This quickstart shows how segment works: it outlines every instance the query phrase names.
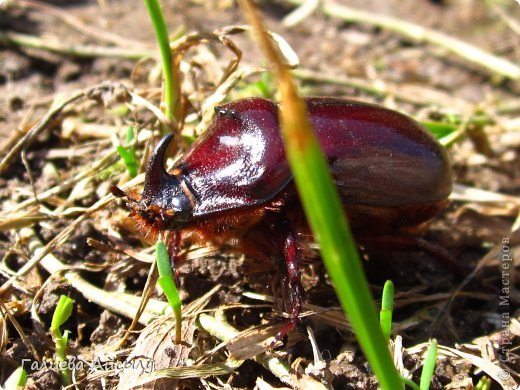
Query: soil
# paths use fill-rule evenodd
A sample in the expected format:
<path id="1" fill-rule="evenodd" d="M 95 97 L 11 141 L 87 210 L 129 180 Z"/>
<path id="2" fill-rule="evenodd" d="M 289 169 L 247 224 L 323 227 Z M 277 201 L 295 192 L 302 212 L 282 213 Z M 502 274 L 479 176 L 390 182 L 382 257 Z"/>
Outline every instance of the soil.
<path id="1" fill-rule="evenodd" d="M 23 365 L 28 374 L 27 388 L 61 388 L 60 374 L 53 363 L 54 343 L 49 330 L 60 294 L 75 299 L 71 316 L 61 328 L 69 330 L 68 359 L 89 364 L 75 367 L 72 377 L 78 388 L 129 387 L 144 379 L 134 369 L 120 369 L 123 362 L 152 359 L 156 369 L 171 368 L 175 374 L 153 378 L 156 387 L 201 388 L 310 388 L 310 378 L 334 389 L 376 389 L 377 382 L 351 331 L 346 327 L 333 288 L 316 251 L 310 251 L 301 269 L 308 310 L 325 312 L 306 316 L 302 323 L 311 327 L 324 361 L 318 361 L 304 326 L 290 333 L 286 344 L 276 350 L 291 367 L 293 376 L 284 380 L 254 359 L 255 342 L 262 346 L 284 323 L 280 299 L 268 299 L 279 294 L 275 264 L 248 259 L 224 248 L 190 248 L 187 261 L 179 267 L 178 284 L 185 311 L 182 345 L 173 344 L 174 325 L 171 316 L 151 316 L 153 323 L 139 322 L 123 340 L 134 316 L 123 297 L 116 307 L 85 292 L 74 277 L 112 295 L 129 294 L 136 308 L 149 278 L 151 243 L 137 233 L 123 201 L 111 201 L 90 209 L 129 177 L 114 152 L 113 139 L 124 140 L 128 126 L 141 130 L 137 149 L 142 171 L 153 142 L 149 130 L 158 127 L 154 112 L 129 100 L 132 92 L 159 106 L 161 81 L 157 61 L 145 53 L 156 53 L 155 35 L 143 1 L 27 1 L 0 4 L 0 140 L 0 198 L 2 206 L 0 217 L 0 312 L 0 383 L 4 383 L 15 368 Z M 396 347 L 395 356 L 403 362 L 402 372 L 418 383 L 427 341 L 435 337 L 439 344 L 439 357 L 430 389 L 472 389 L 484 376 L 492 379 L 491 389 L 513 389 L 519 381 L 520 299 L 520 233 L 518 229 L 520 202 L 520 84 L 431 43 L 415 42 L 400 33 L 364 23 L 353 23 L 315 11 L 294 27 L 285 27 L 282 19 L 295 8 L 290 1 L 257 2 L 269 28 L 284 38 L 300 58 L 298 81 L 302 94 L 350 97 L 385 105 L 425 122 L 439 122 L 462 131 L 449 147 L 456 183 L 489 193 L 469 194 L 457 186 L 449 205 L 427 225 L 423 237 L 429 244 L 448 252 L 456 264 L 445 264 L 436 256 L 416 248 L 360 248 L 374 296 L 379 298 L 385 280 L 393 280 L 396 290 L 392 343 L 402 341 L 403 349 Z M 342 0 L 337 3 L 411 22 L 462 40 L 516 64 L 520 63 L 520 8 L 517 3 L 466 1 L 457 2 L 416 0 L 374 1 Z M 183 92 L 191 104 L 183 135 L 186 140 L 196 133 L 203 100 L 213 93 L 234 54 L 215 39 L 194 45 L 185 55 Z M 231 0 L 195 1 L 162 1 L 165 18 L 171 34 L 208 33 L 227 26 L 245 24 L 240 8 Z M 218 348 L 220 341 L 196 324 L 194 315 L 206 310 L 243 332 L 233 341 Z M 265 64 L 256 45 L 246 33 L 229 37 L 242 52 L 240 66 Z M 34 239 L 47 248 L 62 267 L 58 270 L 44 260 L 17 280 L 10 277 L 36 257 Z M 224 92 L 227 100 L 261 94 L 256 73 Z M 87 92 L 48 117 L 49 110 L 80 91 Z M 220 373 L 222 363 L 232 364 L 229 357 L 244 356 L 242 364 Z M 149 288 L 152 299 L 165 301 L 158 289 Z M 21 39 L 22 35 L 43 39 L 35 45 Z M 16 145 L 22 139 L 26 165 Z M 264 301 L 251 296 L 248 292 L 263 293 Z M 110 54 L 100 54 L 99 48 L 112 48 Z M 37 194 L 38 202 L 22 203 Z M 2 160 L 13 150 L 17 151 L 8 161 Z M 64 186 L 49 196 L 46 190 Z M 22 136 L 38 129 L 28 140 Z M 80 21 L 92 31 L 81 30 Z M 276 95 L 269 81 L 266 88 Z"/>

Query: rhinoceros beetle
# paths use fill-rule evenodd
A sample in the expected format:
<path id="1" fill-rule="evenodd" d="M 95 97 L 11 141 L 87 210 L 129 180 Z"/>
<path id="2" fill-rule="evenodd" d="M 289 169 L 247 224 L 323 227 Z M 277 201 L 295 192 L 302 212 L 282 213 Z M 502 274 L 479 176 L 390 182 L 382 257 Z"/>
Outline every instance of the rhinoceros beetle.
<path id="1" fill-rule="evenodd" d="M 173 135 L 165 136 L 157 145 L 147 165 L 143 194 L 114 192 L 120 196 L 125 196 L 133 218 L 146 236 L 156 237 L 160 232 L 167 232 L 170 255 L 173 263 L 180 259 L 181 244 L 188 236 L 191 243 L 212 243 L 218 246 L 231 243 L 234 248 L 252 257 L 283 257 L 285 266 L 281 268 L 281 280 L 285 306 L 292 319 L 281 332 L 286 334 L 298 321 L 303 293 L 298 267 L 301 256 L 301 232 L 308 229 L 285 155 L 279 128 L 278 105 L 262 98 L 247 98 L 215 108 L 216 116 L 207 130 L 189 149 L 168 173 L 165 168 L 166 151 Z M 410 118 L 395 111 L 375 105 L 337 98 L 312 97 L 305 99 L 310 121 L 328 161 L 333 178 L 355 235 L 401 234 L 414 229 L 430 219 L 445 206 L 452 187 L 451 167 L 446 151 L 423 127 Z"/>

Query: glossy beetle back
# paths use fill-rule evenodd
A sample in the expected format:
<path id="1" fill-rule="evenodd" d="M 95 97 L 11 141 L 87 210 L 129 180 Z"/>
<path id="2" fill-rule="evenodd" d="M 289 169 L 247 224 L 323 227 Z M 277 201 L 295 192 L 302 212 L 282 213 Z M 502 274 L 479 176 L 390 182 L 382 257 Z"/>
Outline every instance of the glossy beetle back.
<path id="1" fill-rule="evenodd" d="M 158 215 L 165 229 L 180 229 L 194 221 L 210 220 L 215 216 L 241 213 L 245 215 L 247 210 L 282 207 L 288 202 L 297 202 L 290 169 L 286 160 L 279 129 L 278 106 L 265 99 L 251 98 L 233 102 L 216 108 L 216 117 L 206 132 L 197 140 L 168 175 L 164 170 L 164 154 L 169 141 L 164 139 L 156 149 L 148 166 L 145 187 L 139 206 L 144 217 L 151 222 L 154 213 Z M 420 223 L 432 217 L 442 207 L 452 188 L 450 164 L 446 152 L 429 133 L 413 120 L 399 113 L 379 106 L 334 98 L 308 98 L 306 101 L 310 120 L 330 165 L 331 172 L 346 208 L 364 218 L 380 219 L 390 225 L 410 225 Z"/>
<path id="2" fill-rule="evenodd" d="M 310 98 L 307 102 L 310 119 L 319 139 L 325 154 L 331 163 L 331 170 L 341 195 L 346 203 L 375 206 L 392 207 L 436 202 L 448 198 L 452 188 L 451 169 L 449 159 L 445 150 L 425 129 L 412 119 L 395 111 L 374 105 L 333 98 Z"/>

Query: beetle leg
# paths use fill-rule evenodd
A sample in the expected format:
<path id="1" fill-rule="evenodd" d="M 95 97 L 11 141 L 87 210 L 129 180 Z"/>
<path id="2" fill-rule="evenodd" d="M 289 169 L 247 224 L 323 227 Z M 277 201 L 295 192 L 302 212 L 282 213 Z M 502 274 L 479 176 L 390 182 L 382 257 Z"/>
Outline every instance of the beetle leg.
<path id="1" fill-rule="evenodd" d="M 170 258 L 171 265 L 173 272 L 175 280 L 175 284 L 179 287 L 179 272 L 177 267 L 181 261 L 180 251 L 182 239 L 180 231 L 170 231 L 168 235 L 167 242 L 168 253 Z"/>
<path id="2" fill-rule="evenodd" d="M 284 263 L 281 268 L 282 269 L 281 278 L 281 285 L 284 301 L 285 310 L 291 316 L 276 336 L 276 341 L 281 340 L 300 323 L 300 316 L 302 309 L 302 302 L 304 295 L 304 290 L 300 281 L 300 272 L 298 266 L 298 260 L 300 256 L 294 233 L 290 227 L 288 222 L 284 222 L 286 235 L 283 244 L 283 259 Z"/>

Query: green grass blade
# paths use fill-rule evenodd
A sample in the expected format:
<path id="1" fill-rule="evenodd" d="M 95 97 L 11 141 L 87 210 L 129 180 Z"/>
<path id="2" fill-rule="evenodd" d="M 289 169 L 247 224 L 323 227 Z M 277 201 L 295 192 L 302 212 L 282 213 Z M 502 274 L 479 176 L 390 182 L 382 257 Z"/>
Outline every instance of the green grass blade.
<path id="1" fill-rule="evenodd" d="M 328 165 L 323 156 L 314 135 L 310 135 L 311 140 L 302 145 L 294 145 L 292 137 L 286 137 L 288 157 L 305 211 L 315 236 L 321 247 L 322 257 L 342 306 L 348 317 L 364 352 L 379 380 L 382 388 L 394 390 L 402 387 L 401 381 L 396 371 L 388 349 L 386 340 L 381 331 L 376 309 L 350 229 L 346 222 L 343 209 L 328 169 Z"/>
<path id="2" fill-rule="evenodd" d="M 421 390 L 428 390 L 434 373 L 436 364 L 437 356 L 437 342 L 434 338 L 430 343 L 424 362 L 423 367 L 421 374 L 420 382 L 419 386 Z"/>
<path id="3" fill-rule="evenodd" d="M 459 130 L 459 124 L 453 124 L 442 122 L 425 121 L 420 123 L 435 136 L 439 140 Z"/>
<path id="4" fill-rule="evenodd" d="M 159 240 L 156 245 L 156 258 L 159 275 L 158 283 L 163 291 L 175 315 L 176 321 L 176 342 L 178 345 L 181 341 L 182 308 L 179 293 L 175 285 L 174 278 L 167 250 L 164 243 Z"/>
<path id="5" fill-rule="evenodd" d="M 275 89 L 274 85 L 269 73 L 267 72 L 263 72 L 260 77 L 260 80 L 256 81 L 254 84 L 255 86 L 259 91 L 262 97 L 269 99 L 271 98 L 274 93 Z"/>
<path id="6" fill-rule="evenodd" d="M 278 52 L 268 37 L 260 15 L 250 0 L 239 1 L 253 27 L 261 47 L 268 60 L 281 96 L 281 108 L 280 112 L 282 133 L 287 156 L 306 215 L 316 240 L 320 244 L 322 257 L 335 288 L 343 309 L 348 316 L 362 349 L 379 381 L 381 387 L 385 390 L 396 390 L 404 387 L 395 367 L 381 330 L 375 303 L 372 297 L 352 235 L 337 191 L 333 183 L 328 164 L 322 153 L 317 139 L 309 123 L 304 103 L 298 96 L 293 80 L 288 69 L 282 61 Z"/>
<path id="7" fill-rule="evenodd" d="M 159 2 L 156 0 L 145 0 L 155 31 L 161 54 L 164 83 L 164 92 L 165 114 L 168 119 L 179 119 L 174 116 L 177 110 L 179 97 L 178 86 L 178 80 L 177 69 L 173 69 L 172 64 L 172 59 L 167 28 Z"/>
<path id="8" fill-rule="evenodd" d="M 157 266 L 160 276 L 164 276 L 174 280 L 174 277 L 168 253 L 165 245 L 163 241 L 158 240 L 156 244 L 156 254 Z"/>
<path id="9" fill-rule="evenodd" d="M 138 173 L 139 165 L 137 158 L 135 144 L 133 143 L 135 138 L 134 128 L 132 126 L 128 126 L 127 129 L 126 140 L 126 144 L 132 146 L 127 146 L 126 150 L 129 152 L 129 161 L 124 161 L 131 178 L 136 177 Z"/>
<path id="10" fill-rule="evenodd" d="M 434 135 L 443 146 L 448 147 L 455 143 L 461 136 L 464 131 L 460 124 L 456 124 L 440 122 L 421 122 L 422 125 Z"/>

